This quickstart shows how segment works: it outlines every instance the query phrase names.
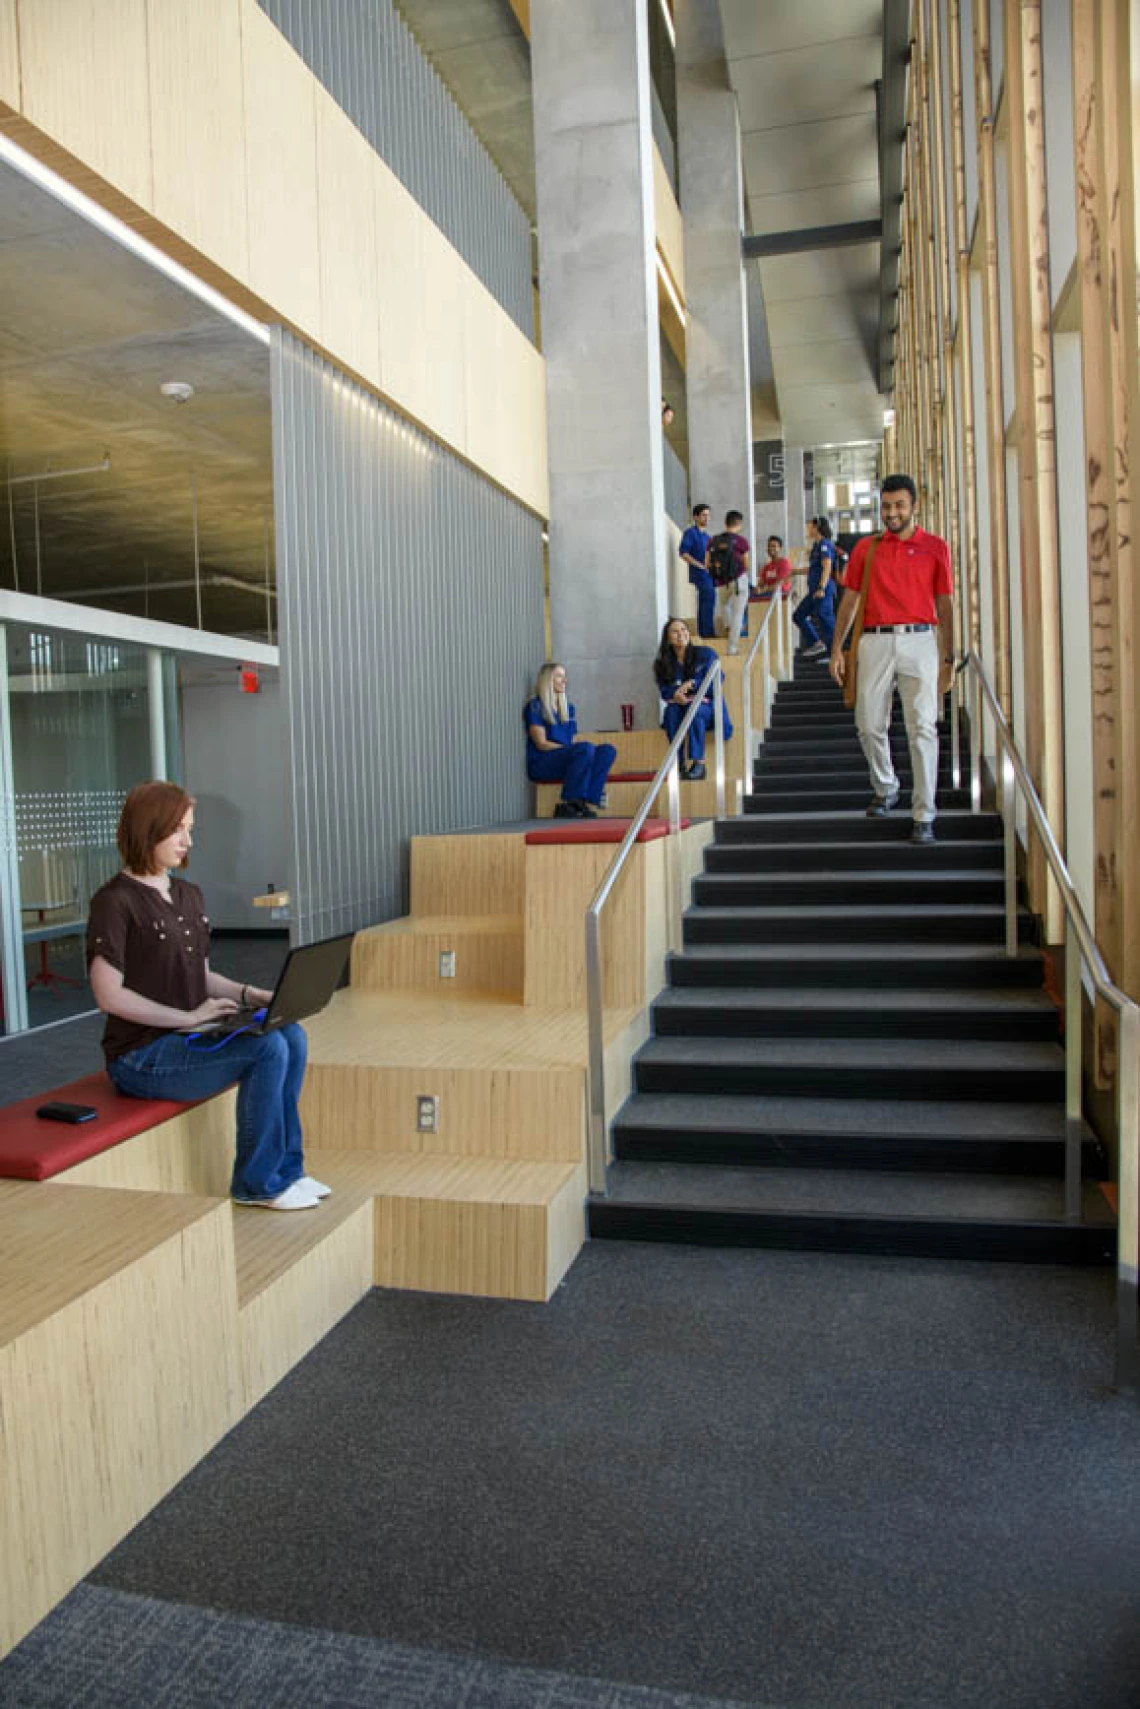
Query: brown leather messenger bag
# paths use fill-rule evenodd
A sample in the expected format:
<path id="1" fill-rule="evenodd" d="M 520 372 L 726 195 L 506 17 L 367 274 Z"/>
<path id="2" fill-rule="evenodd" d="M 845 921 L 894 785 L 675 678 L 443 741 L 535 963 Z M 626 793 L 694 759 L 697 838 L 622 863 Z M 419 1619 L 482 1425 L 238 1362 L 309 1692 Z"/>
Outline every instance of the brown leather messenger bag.
<path id="1" fill-rule="evenodd" d="M 847 657 L 843 686 L 843 702 L 846 708 L 853 709 L 856 704 L 858 652 L 864 628 L 865 611 L 875 553 L 884 536 L 881 532 L 871 543 L 864 566 L 860 593 L 850 647 Z"/>

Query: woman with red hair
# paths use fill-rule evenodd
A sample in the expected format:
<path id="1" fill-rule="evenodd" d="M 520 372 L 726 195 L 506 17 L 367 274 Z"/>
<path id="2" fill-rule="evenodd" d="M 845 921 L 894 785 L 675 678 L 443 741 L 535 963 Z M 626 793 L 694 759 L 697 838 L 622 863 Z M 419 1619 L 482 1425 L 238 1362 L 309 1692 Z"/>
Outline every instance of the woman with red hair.
<path id="1" fill-rule="evenodd" d="M 92 897 L 87 930 L 87 964 L 95 1001 L 108 1018 L 102 1042 L 109 1076 L 120 1092 L 137 1098 L 204 1099 L 237 1082 L 237 1150 L 231 1190 L 236 1202 L 284 1211 L 313 1208 L 330 1190 L 305 1173 L 298 1102 L 307 1056 L 306 1033 L 294 1023 L 264 1033 L 238 1032 L 217 1042 L 195 1036 L 247 1003 L 268 1003 L 273 993 L 233 981 L 210 969 L 209 925 L 200 889 L 178 875 L 187 862 L 192 840 L 195 800 L 176 784 L 158 781 L 135 786 L 123 806 L 117 837 L 123 869 Z"/>

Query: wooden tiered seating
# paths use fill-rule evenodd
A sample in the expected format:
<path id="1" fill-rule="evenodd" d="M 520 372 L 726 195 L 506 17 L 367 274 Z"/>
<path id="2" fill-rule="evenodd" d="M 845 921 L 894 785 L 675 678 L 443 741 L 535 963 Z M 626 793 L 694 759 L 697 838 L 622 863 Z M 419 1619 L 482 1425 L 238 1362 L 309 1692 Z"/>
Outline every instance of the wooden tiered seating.
<path id="1" fill-rule="evenodd" d="M 374 1284 L 547 1300 L 584 1240 L 586 1059 L 582 914 L 615 845 L 595 841 L 529 845 L 518 832 L 416 839 L 412 849 L 411 918 L 359 934 L 350 988 L 310 1025 L 310 1064 L 303 1100 L 308 1165 L 336 1190 L 319 1208 L 287 1217 L 233 1205 L 227 1195 L 233 1158 L 234 1090 L 195 1106 L 154 1106 L 115 1095 L 103 1078 L 61 1089 L 74 1101 L 108 1105 L 97 1133 L 40 1122 L 15 1145 L 20 1169 L 52 1178 L 0 1181 L 0 1560 L 21 1562 L 14 1593 L 0 1601 L 0 1654 L 19 1640 Z M 604 943 L 608 1117 L 625 1097 L 630 1055 L 646 1035 L 646 1003 L 662 982 L 667 891 L 699 866 L 709 826 L 637 845 L 607 917 Z M 419 1132 L 415 1107 L 421 1094 L 439 1098 L 438 1132 Z M 456 980 L 439 981 L 439 950 L 456 954 Z"/>

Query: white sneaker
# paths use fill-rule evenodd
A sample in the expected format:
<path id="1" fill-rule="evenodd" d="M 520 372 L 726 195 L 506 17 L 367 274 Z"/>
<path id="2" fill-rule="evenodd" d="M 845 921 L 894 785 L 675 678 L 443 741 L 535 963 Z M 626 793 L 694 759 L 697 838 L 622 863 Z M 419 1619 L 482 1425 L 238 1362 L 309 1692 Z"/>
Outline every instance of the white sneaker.
<path id="1" fill-rule="evenodd" d="M 314 1194 L 319 1200 L 328 1197 L 332 1191 L 331 1187 L 309 1175 L 305 1175 L 299 1179 L 295 1185 L 301 1187 Z"/>
<path id="2" fill-rule="evenodd" d="M 303 1179 L 292 1184 L 288 1189 L 273 1197 L 260 1199 L 235 1197 L 234 1202 L 240 1205 L 282 1211 L 291 1211 L 315 1208 L 320 1201 L 318 1195 L 309 1189 Z"/>

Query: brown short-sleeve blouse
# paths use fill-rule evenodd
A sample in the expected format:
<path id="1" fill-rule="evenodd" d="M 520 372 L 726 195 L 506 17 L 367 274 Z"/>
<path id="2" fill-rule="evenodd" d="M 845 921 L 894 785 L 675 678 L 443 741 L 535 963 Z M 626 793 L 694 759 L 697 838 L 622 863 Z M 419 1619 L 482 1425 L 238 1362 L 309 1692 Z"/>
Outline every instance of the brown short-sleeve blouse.
<path id="1" fill-rule="evenodd" d="M 123 974 L 125 987 L 155 1002 L 186 1011 L 195 1010 L 207 997 L 206 978 L 209 950 L 209 923 L 198 887 L 172 874 L 170 902 L 155 888 L 120 872 L 97 891 L 90 904 L 85 951 L 88 968 L 98 955 Z M 149 1027 L 115 1016 L 107 1016 L 102 1046 L 107 1062 L 164 1035 L 168 1029 Z"/>

